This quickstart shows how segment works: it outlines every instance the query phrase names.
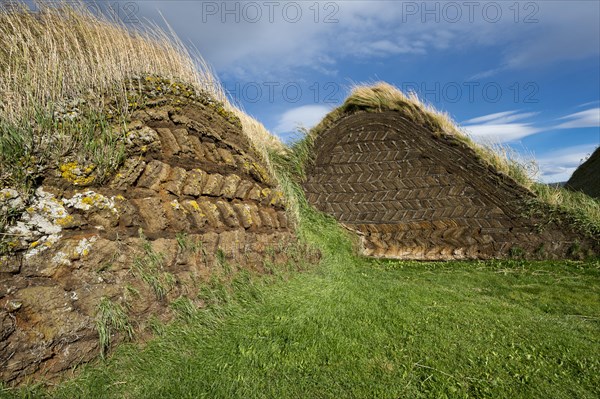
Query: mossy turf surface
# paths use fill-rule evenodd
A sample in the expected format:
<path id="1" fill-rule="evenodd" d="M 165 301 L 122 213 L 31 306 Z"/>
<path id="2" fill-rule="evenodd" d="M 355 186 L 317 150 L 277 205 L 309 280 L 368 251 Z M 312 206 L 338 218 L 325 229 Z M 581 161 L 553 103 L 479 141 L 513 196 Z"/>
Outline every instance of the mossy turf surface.
<path id="1" fill-rule="evenodd" d="M 351 243 L 332 221 L 310 213 L 303 215 L 303 230 L 308 240 L 322 248 L 322 265 L 301 274 L 275 271 L 271 279 L 256 279 L 247 274 L 237 275 L 227 287 L 217 281 L 200 294 L 212 305 L 206 310 L 186 309 L 178 323 L 167 327 L 156 325 L 157 337 L 143 348 L 133 345 L 122 346 L 109 359 L 84 369 L 78 378 L 50 390 L 31 387 L 16 391 L 3 391 L 2 397 L 108 398 L 112 397 L 145 398 L 375 398 L 483 397 L 496 398 L 597 398 L 600 391 L 600 262 L 530 262 L 518 261 L 427 263 L 366 260 L 352 255 Z"/>

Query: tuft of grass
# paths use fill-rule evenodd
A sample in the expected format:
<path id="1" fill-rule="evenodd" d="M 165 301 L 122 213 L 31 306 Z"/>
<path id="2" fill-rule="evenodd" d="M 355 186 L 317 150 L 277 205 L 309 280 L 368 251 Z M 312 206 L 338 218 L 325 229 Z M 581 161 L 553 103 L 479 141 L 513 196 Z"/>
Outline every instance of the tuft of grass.
<path id="1" fill-rule="evenodd" d="M 180 320 L 187 321 L 192 320 L 198 310 L 197 306 L 194 305 L 190 298 L 185 296 L 181 296 L 170 303 L 170 307 L 176 312 L 177 316 Z"/>
<path id="2" fill-rule="evenodd" d="M 17 124 L 11 123 L 6 120 L 0 120 L 0 184 L 17 189 L 22 192 L 32 192 L 39 180 L 49 169 L 54 168 L 66 178 L 78 185 L 99 184 L 122 163 L 125 157 L 124 131 L 109 121 L 105 115 L 92 109 L 87 109 L 84 115 L 80 115 L 75 119 L 57 120 L 52 112 L 38 109 L 31 119 Z M 81 176 L 75 175 L 69 168 L 85 171 Z"/>
<path id="3" fill-rule="evenodd" d="M 181 251 L 190 253 L 195 254 L 200 252 L 204 252 L 203 242 L 199 240 L 193 240 L 188 234 L 184 232 L 176 233 L 176 239 L 178 246 Z"/>
<path id="4" fill-rule="evenodd" d="M 152 288 L 158 300 L 163 300 L 175 283 L 175 278 L 171 273 L 164 271 L 164 255 L 154 250 L 150 241 L 146 240 L 144 236 L 140 234 L 143 241 L 143 256 L 139 256 L 134 259 L 131 269 L 134 275 L 138 276 Z"/>
<path id="5" fill-rule="evenodd" d="M 314 141 L 308 130 L 301 128 L 299 132 L 303 134 L 303 138 L 292 143 L 286 152 L 269 151 L 269 156 L 273 170 L 279 186 L 282 190 L 287 201 L 287 206 L 286 210 L 290 219 L 297 229 L 301 226 L 300 220 L 302 216 L 300 211 L 309 207 L 306 201 L 302 187 L 297 183 L 305 177 L 305 167 L 310 160 L 312 155 L 312 149 Z"/>
<path id="6" fill-rule="evenodd" d="M 112 337 L 115 333 L 120 332 L 124 333 L 130 339 L 132 339 L 134 334 L 133 329 L 129 321 L 126 313 L 122 306 L 106 297 L 102 297 L 97 307 L 96 314 L 96 328 L 98 332 L 101 355 L 103 358 L 109 348 Z"/>
<path id="7" fill-rule="evenodd" d="M 270 160 L 268 156 L 268 152 L 273 151 L 279 153 L 286 152 L 286 147 L 277 136 L 272 134 L 265 128 L 263 124 L 259 122 L 254 118 L 246 113 L 240 108 L 234 108 L 234 112 L 241 122 L 243 130 L 247 136 L 251 138 L 251 142 L 255 147 L 263 158 L 263 160 L 270 169 Z"/>
<path id="8" fill-rule="evenodd" d="M 538 198 L 542 203 L 547 205 L 550 213 L 562 214 L 571 219 L 573 223 L 579 226 L 593 237 L 600 237 L 600 200 L 589 196 L 581 192 L 568 190 L 561 187 L 555 187 L 548 185 L 538 183 L 534 183 L 532 187 Z"/>
<path id="9" fill-rule="evenodd" d="M 215 254 L 215 260 L 216 272 L 218 273 L 223 277 L 230 275 L 233 271 L 233 266 L 227 259 L 225 252 L 220 248 L 218 248 Z"/>

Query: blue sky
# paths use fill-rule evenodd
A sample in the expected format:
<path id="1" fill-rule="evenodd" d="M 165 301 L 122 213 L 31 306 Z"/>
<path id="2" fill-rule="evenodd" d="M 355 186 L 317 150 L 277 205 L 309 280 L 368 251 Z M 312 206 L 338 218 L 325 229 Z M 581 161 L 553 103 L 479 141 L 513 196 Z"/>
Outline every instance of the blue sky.
<path id="1" fill-rule="evenodd" d="M 383 80 L 406 90 L 414 90 L 429 103 L 448 113 L 478 140 L 505 143 L 527 157 L 534 156 L 541 168 L 539 178 L 545 182 L 566 181 L 572 172 L 600 143 L 600 2 L 594 1 L 414 1 L 173 1 L 118 2 L 119 7 L 137 17 L 160 21 L 159 10 L 185 44 L 196 47 L 214 69 L 231 95 L 248 112 L 285 140 L 293 138 L 298 125 L 310 127 L 321 119 L 324 114 L 344 100 L 352 84 Z"/>

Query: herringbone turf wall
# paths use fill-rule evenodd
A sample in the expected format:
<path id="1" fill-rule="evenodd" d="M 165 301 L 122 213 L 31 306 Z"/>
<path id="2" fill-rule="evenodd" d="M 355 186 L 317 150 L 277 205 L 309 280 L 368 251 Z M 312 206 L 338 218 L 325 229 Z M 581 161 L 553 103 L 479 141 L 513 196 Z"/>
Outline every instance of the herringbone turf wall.
<path id="1" fill-rule="evenodd" d="M 359 112 L 342 118 L 332 127 L 319 135 L 314 144 L 314 160 L 307 168 L 307 178 L 304 185 L 308 200 L 319 209 L 334 216 L 347 227 L 360 235 L 364 254 L 376 257 L 431 260 L 475 258 L 499 258 L 509 256 L 548 257 L 566 257 L 581 247 L 581 236 L 554 221 L 527 216 L 527 204 L 533 195 L 510 179 L 484 164 L 470 148 L 452 137 L 440 137 L 402 117 L 400 113 L 389 111 L 380 113 Z"/>

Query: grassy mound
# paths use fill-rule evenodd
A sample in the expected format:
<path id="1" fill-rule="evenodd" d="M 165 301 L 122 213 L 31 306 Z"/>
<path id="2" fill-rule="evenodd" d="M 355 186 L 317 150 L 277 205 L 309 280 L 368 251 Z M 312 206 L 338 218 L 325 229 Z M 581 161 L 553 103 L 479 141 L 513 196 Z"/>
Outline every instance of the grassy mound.
<path id="1" fill-rule="evenodd" d="M 3 193 L 9 200 L 18 194 L 25 199 L 38 185 L 48 171 L 55 170 L 74 176 L 95 176 L 95 183 L 99 183 L 117 169 L 126 157 L 125 128 L 131 114 L 140 107 L 139 98 L 149 91 L 176 90 L 190 96 L 206 98 L 215 103 L 215 111 L 231 114 L 238 118 L 251 143 L 268 163 L 267 151 L 281 151 L 284 145 L 258 122 L 229 102 L 218 80 L 199 55 L 191 53 L 172 32 L 150 25 L 129 29 L 122 23 L 107 16 L 92 14 L 84 4 L 70 1 L 49 2 L 39 1 L 37 13 L 30 12 L 24 2 L 8 2 L 11 7 L 0 5 L 0 187 L 12 189 Z M 0 205 L 0 234 L 15 216 L 9 206 Z M 91 164 L 80 171 L 74 165 Z"/>
<path id="2" fill-rule="evenodd" d="M 535 181 L 534 177 L 537 167 L 533 161 L 525 162 L 508 149 L 498 146 L 484 146 L 475 142 L 447 115 L 420 101 L 414 93 L 406 94 L 395 87 L 386 83 L 378 83 L 371 86 L 357 86 L 343 104 L 329 113 L 319 124 L 308 133 L 306 138 L 302 143 L 298 143 L 301 164 L 311 161 L 312 145 L 316 137 L 333 126 L 336 122 L 345 116 L 360 111 L 372 112 L 395 111 L 405 118 L 427 129 L 437 135 L 443 135 L 466 144 L 486 163 L 496 171 L 505 175 L 523 187 L 531 191 L 535 199 L 532 204 L 535 211 L 565 219 L 577 226 L 584 233 L 592 237 L 600 236 L 600 203 L 584 194 L 574 192 L 558 187 L 550 187 Z M 300 175 L 304 172 L 301 166 L 297 170 Z"/>
<path id="3" fill-rule="evenodd" d="M 567 183 L 565 187 L 574 191 L 579 191 L 597 199 L 600 199 L 600 147 L 595 150 L 595 151 L 573 174 Z"/>
<path id="4" fill-rule="evenodd" d="M 197 93 L 209 96 L 240 118 L 245 132 L 259 150 L 282 148 L 282 144 L 259 123 L 230 103 L 217 79 L 200 56 L 189 52 L 173 33 L 152 25 L 133 30 L 106 16 L 91 14 L 84 5 L 66 2 L 39 2 L 40 12 L 30 13 L 24 4 L 0 9 L 0 180 L 3 185 L 26 185 L 31 183 L 41 171 L 52 166 L 52 160 L 75 154 L 106 159 L 109 164 L 117 164 L 120 156 L 114 147 L 114 132 L 109 131 L 103 120 L 107 117 L 101 114 L 106 101 L 116 102 L 118 115 L 125 121 L 131 109 L 131 77 L 156 76 L 188 85 Z M 16 162 L 23 173 L 17 174 L 13 166 Z M 82 123 L 72 124 L 74 119 L 79 119 Z M 90 104 L 90 98 L 95 98 L 96 102 Z"/>

